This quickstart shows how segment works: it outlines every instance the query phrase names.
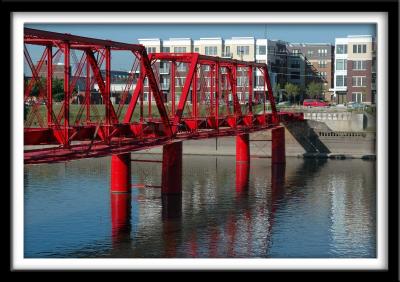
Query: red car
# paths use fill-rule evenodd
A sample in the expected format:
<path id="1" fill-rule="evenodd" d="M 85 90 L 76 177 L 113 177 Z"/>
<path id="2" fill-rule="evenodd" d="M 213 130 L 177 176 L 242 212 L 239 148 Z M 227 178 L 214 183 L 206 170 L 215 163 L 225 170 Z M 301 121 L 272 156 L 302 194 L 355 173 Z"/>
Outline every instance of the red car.
<path id="1" fill-rule="evenodd" d="M 325 102 L 320 100 L 312 99 L 305 99 L 303 102 L 303 106 L 320 107 L 324 107 L 328 106 L 328 103 Z"/>

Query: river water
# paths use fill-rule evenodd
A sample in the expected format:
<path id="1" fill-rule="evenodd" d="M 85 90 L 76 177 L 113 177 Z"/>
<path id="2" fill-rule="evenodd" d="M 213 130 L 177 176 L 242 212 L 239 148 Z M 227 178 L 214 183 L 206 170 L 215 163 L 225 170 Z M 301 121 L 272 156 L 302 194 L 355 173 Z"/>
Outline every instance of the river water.
<path id="1" fill-rule="evenodd" d="M 161 163 L 132 162 L 132 192 L 130 197 L 110 195 L 110 158 L 88 159 L 56 164 L 25 166 L 24 173 L 24 257 L 29 258 L 80 258 L 84 257 L 159 258 L 171 257 L 188 258 L 367 258 L 376 258 L 376 162 L 363 160 L 333 160 L 288 158 L 285 166 L 272 167 L 269 158 L 251 158 L 248 181 L 236 181 L 235 157 L 195 156 L 183 156 L 183 197 L 162 197 L 160 191 Z M 143 159 L 161 159 L 160 155 L 143 155 L 134 156 Z"/>

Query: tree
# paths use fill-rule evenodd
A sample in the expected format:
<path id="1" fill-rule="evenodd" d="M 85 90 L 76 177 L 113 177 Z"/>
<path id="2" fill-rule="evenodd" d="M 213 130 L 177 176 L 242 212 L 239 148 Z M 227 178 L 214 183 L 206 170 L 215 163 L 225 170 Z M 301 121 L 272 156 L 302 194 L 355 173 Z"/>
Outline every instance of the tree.
<path id="1" fill-rule="evenodd" d="M 276 83 L 273 88 L 273 92 L 276 102 L 280 102 L 280 91 L 281 87 L 279 83 Z"/>
<path id="2" fill-rule="evenodd" d="M 324 87 L 322 83 L 318 83 L 313 81 L 314 82 L 310 82 L 307 86 L 307 94 L 311 96 L 309 97 L 316 98 L 321 98 L 321 95 L 324 89 Z"/>
<path id="3" fill-rule="evenodd" d="M 289 98 L 294 104 L 295 98 L 299 93 L 300 91 L 300 87 L 297 85 L 290 83 L 286 83 L 284 88 Z"/>
<path id="4" fill-rule="evenodd" d="M 62 79 L 54 78 L 52 82 L 52 89 L 53 97 L 54 101 L 59 102 L 63 100 L 64 98 L 64 80 Z"/>

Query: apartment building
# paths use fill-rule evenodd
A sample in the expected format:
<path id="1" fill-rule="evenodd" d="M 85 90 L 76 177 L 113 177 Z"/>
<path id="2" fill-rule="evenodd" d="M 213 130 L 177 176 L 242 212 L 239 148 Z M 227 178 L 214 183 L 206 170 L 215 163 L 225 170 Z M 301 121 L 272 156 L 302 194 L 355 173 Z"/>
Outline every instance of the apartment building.
<path id="1" fill-rule="evenodd" d="M 311 81 L 324 83 L 324 99 L 331 100 L 333 84 L 334 48 L 331 44 L 327 43 L 289 43 L 287 48 L 290 54 L 288 58 L 289 62 L 288 73 L 290 74 L 287 80 L 291 80 L 294 83 L 298 84 L 302 87 L 306 87 Z"/>
<path id="2" fill-rule="evenodd" d="M 233 37 L 230 39 L 226 39 L 224 45 L 225 51 L 225 55 L 231 58 L 244 61 L 255 61 L 255 38 L 253 37 Z"/>
<path id="3" fill-rule="evenodd" d="M 338 103 L 356 102 L 370 104 L 376 102 L 376 46 L 374 38 L 368 35 L 352 35 L 345 38 L 336 38 L 335 43 L 335 64 L 334 91 L 337 104 Z"/>

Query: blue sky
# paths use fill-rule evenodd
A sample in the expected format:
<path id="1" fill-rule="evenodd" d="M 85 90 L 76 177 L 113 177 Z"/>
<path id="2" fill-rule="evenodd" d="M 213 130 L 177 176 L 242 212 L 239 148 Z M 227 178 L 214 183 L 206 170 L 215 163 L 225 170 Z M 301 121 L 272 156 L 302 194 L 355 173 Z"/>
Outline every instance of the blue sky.
<path id="1" fill-rule="evenodd" d="M 345 37 L 348 35 L 371 35 L 376 36 L 376 26 L 373 24 L 266 24 L 165 24 L 26 24 L 26 27 L 64 33 L 69 33 L 84 36 L 111 40 L 129 43 L 138 43 L 137 38 L 154 38 L 167 39 L 171 37 L 190 37 L 193 39 L 197 39 L 201 37 L 216 37 L 229 38 L 233 36 L 252 36 L 256 38 L 261 38 L 278 39 L 290 42 L 307 43 L 334 43 L 336 37 Z M 125 69 L 123 59 L 118 59 L 119 63 L 119 69 Z"/>

